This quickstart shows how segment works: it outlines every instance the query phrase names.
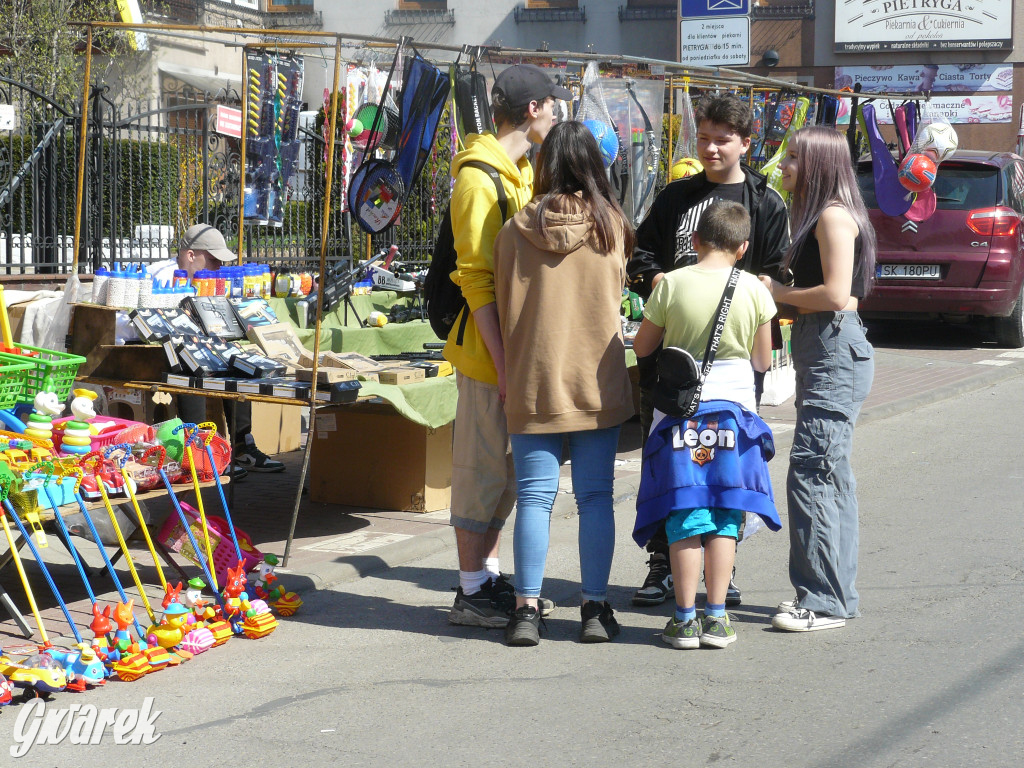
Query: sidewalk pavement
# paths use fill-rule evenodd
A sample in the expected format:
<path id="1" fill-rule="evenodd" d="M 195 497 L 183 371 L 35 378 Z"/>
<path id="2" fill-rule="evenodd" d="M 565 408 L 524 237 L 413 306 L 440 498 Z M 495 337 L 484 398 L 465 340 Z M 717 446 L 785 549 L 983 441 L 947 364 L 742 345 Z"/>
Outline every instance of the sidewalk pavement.
<path id="1" fill-rule="evenodd" d="M 455 584 L 454 537 L 450 529 L 447 511 L 428 513 L 375 510 L 312 502 L 303 494 L 288 567 L 277 570 L 287 576 L 287 588 L 299 592 L 322 589 L 450 549 Z M 1024 374 L 1024 351 L 1003 351 L 990 346 L 963 348 L 954 344 L 905 342 L 905 335 L 883 336 L 884 346 L 876 340 L 876 371 L 872 391 L 862 411 L 860 423 L 875 421 Z M 275 457 L 287 464 L 285 473 L 265 474 L 253 473 L 235 486 L 234 525 L 248 533 L 259 550 L 282 555 L 290 522 L 303 454 L 298 451 Z M 640 468 L 640 429 L 635 418 L 625 425 L 620 440 L 616 471 L 616 512 L 621 521 L 632 520 Z M 80 629 L 89 627 L 91 608 L 70 558 L 56 542 L 43 553 Z M 785 461 L 796 412 L 792 399 L 779 406 L 762 406 L 761 417 L 774 429 L 778 457 Z M 67 624 L 34 564 L 29 564 L 30 580 L 50 635 L 69 635 Z M 568 465 L 564 465 L 554 516 L 575 515 Z M 145 585 L 160 584 L 144 543 L 132 546 L 133 556 Z M 27 616 L 28 608 L 12 567 L 3 572 L 1 581 Z M 0 611 L 0 645 L 24 642 L 15 625 Z M 89 564 L 102 568 L 94 547 L 79 547 Z M 203 498 L 210 514 L 220 514 L 220 504 L 213 492 Z M 135 591 L 123 563 L 118 569 L 130 597 Z M 93 584 L 98 592 L 113 591 L 106 576 Z M 162 597 L 157 586 L 146 590 L 157 608 Z M 187 563 L 186 571 L 197 570 Z"/>

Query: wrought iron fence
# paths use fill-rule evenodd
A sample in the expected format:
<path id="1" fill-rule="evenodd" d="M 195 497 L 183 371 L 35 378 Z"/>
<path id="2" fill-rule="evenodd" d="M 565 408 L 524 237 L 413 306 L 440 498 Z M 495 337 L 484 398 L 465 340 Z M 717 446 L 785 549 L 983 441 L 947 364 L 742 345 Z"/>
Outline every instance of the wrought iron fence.
<path id="1" fill-rule="evenodd" d="M 91 91 L 78 269 L 84 273 L 114 262 L 144 264 L 175 257 L 182 234 L 192 223 L 207 222 L 222 231 L 233 249 L 237 244 L 241 170 L 239 141 L 214 131 L 216 106 L 238 101 L 230 92 L 211 96 L 165 80 L 165 92 L 151 101 L 115 104 L 102 87 Z M 71 270 L 80 105 L 59 105 L 28 84 L 0 76 L 0 105 L 14 106 L 15 122 L 6 129 L 0 111 L 0 274 L 66 273 Z M 356 261 L 397 243 L 405 260 L 428 262 L 442 213 L 450 198 L 450 132 L 446 115 L 428 163 L 405 203 L 398 225 L 379 236 L 368 237 L 341 210 L 339 187 L 334 188 L 327 244 L 329 263 Z M 313 126 L 301 132 L 304 144 L 299 170 L 285 188 L 284 218 L 279 226 L 245 225 L 244 259 L 284 269 L 316 271 L 319 265 L 323 217 L 325 141 Z M 341 145 L 336 141 L 335 168 L 341 167 Z M 663 154 L 659 189 L 663 184 L 668 162 Z M 665 134 L 675 128 L 666 120 Z"/>

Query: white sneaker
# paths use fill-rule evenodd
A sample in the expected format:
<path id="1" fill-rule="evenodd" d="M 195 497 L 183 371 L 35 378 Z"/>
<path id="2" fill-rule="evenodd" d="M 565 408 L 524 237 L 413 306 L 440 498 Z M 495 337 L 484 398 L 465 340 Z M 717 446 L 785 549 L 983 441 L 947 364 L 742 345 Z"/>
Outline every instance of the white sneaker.
<path id="1" fill-rule="evenodd" d="M 792 600 L 782 601 L 777 606 L 777 613 L 787 613 L 797 609 L 797 598 L 794 597 Z"/>
<path id="2" fill-rule="evenodd" d="M 779 613 L 772 618 L 772 626 L 779 630 L 795 632 L 802 632 L 840 628 L 845 626 L 847 620 L 839 617 L 824 615 L 817 615 L 812 611 L 805 609 L 795 608 L 789 611 Z"/>

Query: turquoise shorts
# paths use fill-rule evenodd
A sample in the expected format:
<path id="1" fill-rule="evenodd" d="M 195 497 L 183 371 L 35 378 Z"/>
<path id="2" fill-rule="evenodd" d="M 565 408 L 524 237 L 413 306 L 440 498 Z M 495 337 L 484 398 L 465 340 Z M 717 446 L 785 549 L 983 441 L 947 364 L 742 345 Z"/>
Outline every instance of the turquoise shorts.
<path id="1" fill-rule="evenodd" d="M 702 543 L 707 535 L 715 535 L 737 539 L 746 515 L 743 511 L 725 508 L 694 508 L 672 511 L 666 521 L 666 533 L 669 544 L 696 536 L 701 536 Z"/>

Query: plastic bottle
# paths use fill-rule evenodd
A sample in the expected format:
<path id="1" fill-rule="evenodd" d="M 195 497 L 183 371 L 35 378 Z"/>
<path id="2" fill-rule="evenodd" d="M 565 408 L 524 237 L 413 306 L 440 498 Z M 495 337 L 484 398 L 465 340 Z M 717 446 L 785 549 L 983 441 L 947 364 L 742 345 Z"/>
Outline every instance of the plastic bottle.
<path id="1" fill-rule="evenodd" d="M 137 306 L 141 308 L 149 308 L 155 306 L 152 300 L 153 282 L 144 266 L 138 274 L 139 293 Z"/>
<path id="2" fill-rule="evenodd" d="M 232 295 L 238 297 L 244 297 L 244 267 L 240 265 L 232 266 L 232 287 L 233 291 Z"/>
<path id="3" fill-rule="evenodd" d="M 223 268 L 213 271 L 212 270 L 211 279 L 214 285 L 214 295 L 219 296 L 228 296 L 228 285 L 230 284 L 230 280 L 223 273 L 225 268 Z"/>
<path id="4" fill-rule="evenodd" d="M 109 283 L 110 271 L 105 268 L 100 268 L 96 270 L 94 277 L 92 301 L 97 304 L 106 304 L 107 291 Z"/>
<path id="5" fill-rule="evenodd" d="M 124 272 L 116 268 L 110 271 L 107 287 L 105 302 L 107 306 L 116 307 L 123 307 L 126 295 L 126 283 L 128 278 Z"/>
<path id="6" fill-rule="evenodd" d="M 274 283 L 274 296 L 283 298 L 288 297 L 291 293 L 291 274 L 286 272 L 279 272 Z"/>
<path id="7" fill-rule="evenodd" d="M 124 303 L 120 306 L 133 309 L 139 307 L 139 300 L 142 282 L 142 273 L 137 271 L 126 272 Z"/>
<path id="8" fill-rule="evenodd" d="M 182 286 L 188 285 L 189 283 L 188 274 L 186 270 L 178 269 L 173 271 L 172 282 L 172 287 L 176 288 Z"/>

